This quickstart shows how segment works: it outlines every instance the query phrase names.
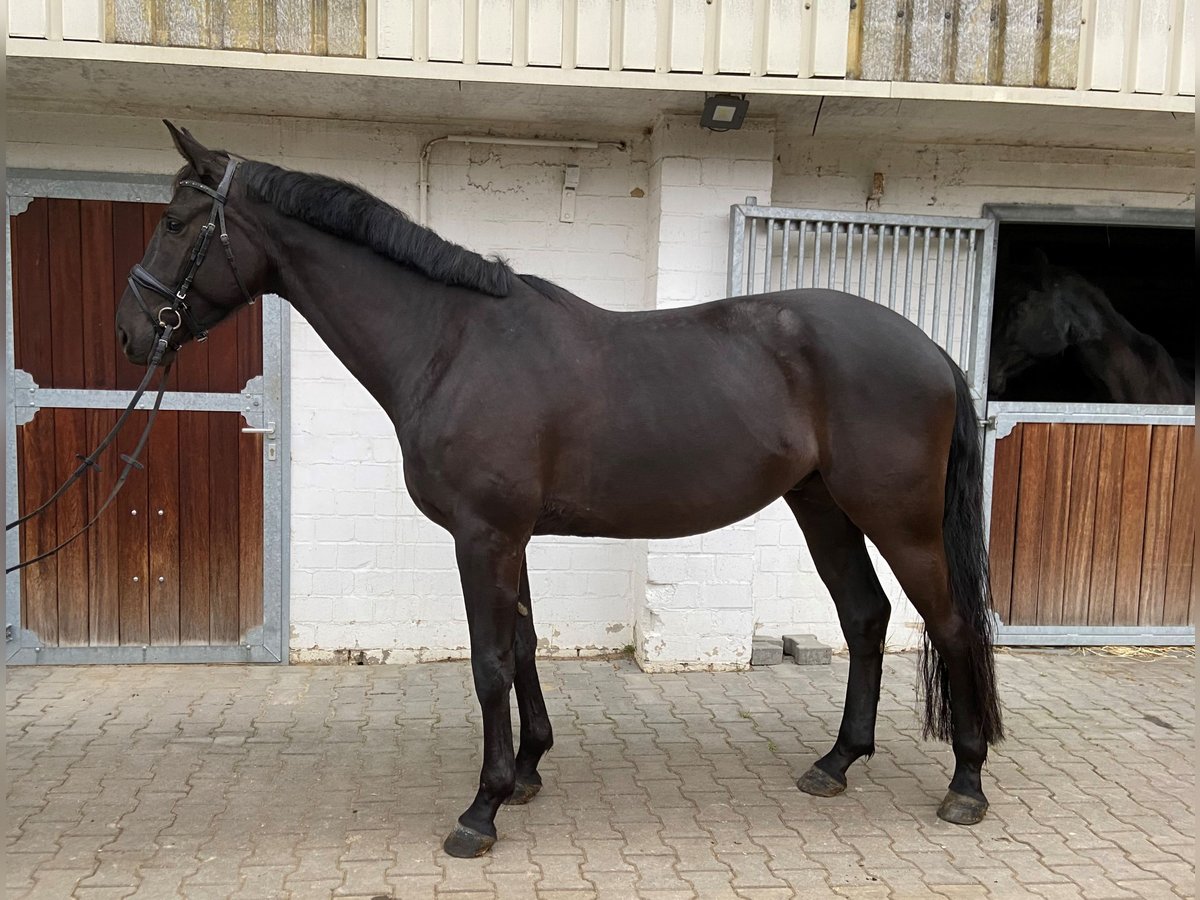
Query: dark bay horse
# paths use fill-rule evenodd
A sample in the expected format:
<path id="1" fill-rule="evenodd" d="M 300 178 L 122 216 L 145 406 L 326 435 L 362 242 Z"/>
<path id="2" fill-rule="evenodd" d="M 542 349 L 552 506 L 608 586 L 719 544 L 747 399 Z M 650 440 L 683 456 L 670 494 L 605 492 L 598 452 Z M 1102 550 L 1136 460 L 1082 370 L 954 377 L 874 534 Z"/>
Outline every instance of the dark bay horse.
<path id="1" fill-rule="evenodd" d="M 163 322 L 181 323 L 169 350 L 225 318 L 250 295 L 271 292 L 287 298 L 390 415 L 401 443 L 406 484 L 418 508 L 454 539 L 469 624 L 472 669 L 485 730 L 479 791 L 444 843 L 452 856 L 477 856 L 492 847 L 499 806 L 530 801 L 542 784 L 536 767 L 553 738 L 535 667 L 535 637 L 525 551 L 533 534 L 666 539 L 713 530 L 747 517 L 781 496 L 792 507 L 835 604 L 851 651 L 845 715 L 834 746 L 797 783 L 807 793 L 830 797 L 844 790 L 848 766 L 873 752 L 884 634 L 891 609 L 866 553 L 864 534 L 877 545 L 927 625 L 921 666 L 926 734 L 952 741 L 956 768 L 939 816 L 972 825 L 987 811 L 980 777 L 989 744 L 1002 737 L 992 658 L 987 567 L 983 538 L 980 441 L 966 380 L 952 361 L 914 325 L 882 306 L 829 290 L 801 290 L 731 299 L 670 311 L 614 313 L 593 306 L 562 289 L 449 243 L 358 187 L 212 151 L 167 123 L 187 166 L 116 313 L 119 338 L 129 359 L 144 363 Z M 514 754 L 508 697 L 514 685 L 520 714 L 520 749 Z M 197 253 L 219 226 L 226 253 Z"/>

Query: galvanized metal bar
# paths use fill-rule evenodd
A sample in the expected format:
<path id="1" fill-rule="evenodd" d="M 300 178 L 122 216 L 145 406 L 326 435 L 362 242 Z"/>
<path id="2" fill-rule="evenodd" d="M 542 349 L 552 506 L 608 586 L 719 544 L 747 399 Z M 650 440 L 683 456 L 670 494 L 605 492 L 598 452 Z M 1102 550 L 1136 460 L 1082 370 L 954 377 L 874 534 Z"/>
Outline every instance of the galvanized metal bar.
<path id="1" fill-rule="evenodd" d="M 889 300 L 888 304 L 889 308 L 898 311 L 896 301 L 898 279 L 899 255 L 899 238 L 901 226 L 893 226 L 892 233 L 891 256 L 891 265 L 889 289 Z"/>
<path id="2" fill-rule="evenodd" d="M 743 265 L 745 248 L 746 214 L 742 206 L 736 204 L 731 206 L 731 218 L 732 224 L 729 242 L 728 269 L 727 274 L 727 296 L 738 296 L 744 294 L 745 273 Z"/>
<path id="3" fill-rule="evenodd" d="M 1190 209 L 1162 209 L 1075 205 L 1021 204 L 988 204 L 983 207 L 984 218 L 979 228 L 990 218 L 1013 223 L 1138 226 L 1149 227 L 1195 228 L 1194 212 Z"/>
<path id="4" fill-rule="evenodd" d="M 771 289 L 771 279 L 773 260 L 773 248 L 775 225 L 775 218 L 767 218 L 766 223 L 765 245 L 764 256 L 764 267 L 762 287 L 762 293 L 769 293 Z"/>
<path id="5" fill-rule="evenodd" d="M 788 270 L 790 251 L 790 241 L 791 219 L 784 219 L 782 223 L 782 234 L 781 239 L 782 247 L 780 279 L 779 280 L 780 290 L 786 290 L 788 279 Z"/>
<path id="6" fill-rule="evenodd" d="M 798 255 L 795 288 L 801 288 L 804 274 L 806 255 L 806 248 L 808 228 L 808 220 L 801 220 L 798 241 Z"/>
<path id="7" fill-rule="evenodd" d="M 15 404 L 18 409 L 124 409 L 132 399 L 134 391 L 41 388 L 36 386 L 29 388 L 21 388 L 23 373 L 18 373 Z M 249 390 L 239 393 L 193 392 L 170 392 L 163 395 L 161 408 L 165 410 L 227 412 L 238 412 L 260 416 L 262 406 L 261 379 L 257 377 Z M 143 395 L 136 409 L 150 409 L 155 401 L 153 397 Z"/>
<path id="8" fill-rule="evenodd" d="M 1014 626 L 1002 624 L 996 628 L 995 643 L 1002 646 L 1191 646 L 1195 644 L 1196 634 L 1194 628 L 1189 626 L 1125 627 L 1053 626 Z"/>
<path id="9" fill-rule="evenodd" d="M 862 296 L 866 296 L 865 292 L 868 258 L 868 254 L 870 243 L 870 227 L 865 224 L 862 227 L 862 246 L 860 252 L 860 260 L 858 286 L 858 293 Z"/>
<path id="10" fill-rule="evenodd" d="M 827 288 L 831 289 L 835 288 L 835 278 L 838 259 L 838 249 L 839 227 L 835 222 L 830 225 L 830 255 L 826 285 Z"/>
<path id="11" fill-rule="evenodd" d="M 890 225 L 944 227 L 984 228 L 989 221 L 989 217 L 963 217 L 929 216 L 918 214 L 906 214 L 844 211 L 768 206 L 748 208 L 748 216 L 800 219 L 830 223 L 866 223 L 874 225 Z"/>
<path id="12" fill-rule="evenodd" d="M 821 241 L 823 226 L 821 221 L 815 222 L 814 238 L 813 273 L 811 287 L 815 288 L 819 286 L 818 282 L 820 277 L 821 267 Z"/>
<path id="13" fill-rule="evenodd" d="M 979 288 L 980 273 L 977 266 L 976 253 L 977 232 L 973 230 L 968 233 L 967 258 L 965 276 L 965 290 L 962 353 L 958 361 L 971 379 L 975 374 L 969 370 L 973 367 L 976 350 L 974 337 L 975 311 Z"/>
<path id="14" fill-rule="evenodd" d="M 887 230 L 887 225 L 879 225 L 877 229 L 877 237 L 875 267 L 875 279 L 874 296 L 871 298 L 876 302 L 881 302 L 882 296 L 882 282 L 884 246 L 886 242 Z"/>
<path id="15" fill-rule="evenodd" d="M 931 332 L 926 323 L 927 272 L 930 246 L 930 237 L 931 229 L 927 227 L 923 229 L 922 242 L 923 247 L 920 270 L 918 293 L 918 322 L 921 328 L 936 341 L 936 337 Z"/>
<path id="16" fill-rule="evenodd" d="M 973 332 L 970 361 L 967 367 L 979 417 L 984 418 L 987 401 L 988 358 L 991 338 L 991 316 L 993 301 L 994 268 L 997 250 L 995 237 L 997 225 L 994 221 L 982 232 L 982 244 L 977 251 L 978 261 L 972 309 Z"/>
<path id="17" fill-rule="evenodd" d="M 911 296 L 913 276 L 913 262 L 915 251 L 915 243 L 914 226 L 909 225 L 907 231 L 903 309 L 903 315 L 907 318 L 911 318 Z"/>
<path id="18" fill-rule="evenodd" d="M 758 217 L 748 217 L 749 223 L 748 248 L 747 252 L 745 284 L 747 293 L 753 289 L 754 277 L 756 269 L 756 254 Z"/>
<path id="19" fill-rule="evenodd" d="M 846 235 L 846 246 L 845 261 L 843 273 L 843 284 L 842 289 L 849 293 L 852 289 L 852 275 L 851 270 L 854 251 L 854 223 L 847 224 Z"/>
<path id="20" fill-rule="evenodd" d="M 950 349 L 950 337 L 948 328 L 944 341 L 941 337 L 941 321 L 943 308 L 942 285 L 942 275 L 945 255 L 946 235 L 946 229 L 940 227 L 934 279 L 933 304 L 933 332 L 935 341 L 938 341 L 949 353 Z"/>
<path id="21" fill-rule="evenodd" d="M 948 342 L 952 340 L 950 336 L 954 329 L 954 316 L 957 311 L 963 319 L 967 318 L 967 311 L 964 305 L 960 307 L 958 293 L 958 270 L 961 245 L 962 230 L 957 228 L 953 230 L 954 238 L 949 287 L 948 336 Z M 961 359 L 962 346 L 960 341 L 959 345 L 950 350 L 955 359 Z"/>

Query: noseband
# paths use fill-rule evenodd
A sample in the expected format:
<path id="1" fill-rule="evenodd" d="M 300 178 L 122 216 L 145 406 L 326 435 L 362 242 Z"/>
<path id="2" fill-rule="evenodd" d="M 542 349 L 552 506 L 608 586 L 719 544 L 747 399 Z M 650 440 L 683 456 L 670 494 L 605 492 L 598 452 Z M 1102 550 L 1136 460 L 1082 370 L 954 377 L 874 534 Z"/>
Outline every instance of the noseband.
<path id="1" fill-rule="evenodd" d="M 180 186 L 195 189 L 211 197 L 213 202 L 207 223 L 202 227 L 191 251 L 187 268 L 177 287 L 172 290 L 139 263 L 132 267 L 128 280 L 131 291 L 142 310 L 156 328 L 186 329 L 198 343 L 207 339 L 208 331 L 199 325 L 186 302 L 187 295 L 194 279 L 207 254 L 213 234 L 219 229 L 219 237 L 233 274 L 246 303 L 252 305 L 255 300 L 247 289 L 235 261 L 226 225 L 225 208 L 229 190 L 241 161 L 230 158 L 220 183 L 215 190 L 198 181 L 188 180 L 180 182 Z M 157 315 L 151 310 L 139 288 L 146 288 L 164 297 L 169 303 L 158 308 Z"/>

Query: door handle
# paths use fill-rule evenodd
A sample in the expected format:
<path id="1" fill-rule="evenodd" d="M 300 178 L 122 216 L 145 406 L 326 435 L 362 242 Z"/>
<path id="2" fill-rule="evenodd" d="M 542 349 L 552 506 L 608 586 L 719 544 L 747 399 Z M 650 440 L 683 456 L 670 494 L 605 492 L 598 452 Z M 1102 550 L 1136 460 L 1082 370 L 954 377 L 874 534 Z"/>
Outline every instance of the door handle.
<path id="1" fill-rule="evenodd" d="M 246 434 L 260 434 L 273 436 L 275 432 L 275 422 L 268 422 L 266 427 L 245 427 L 241 428 L 241 433 Z"/>

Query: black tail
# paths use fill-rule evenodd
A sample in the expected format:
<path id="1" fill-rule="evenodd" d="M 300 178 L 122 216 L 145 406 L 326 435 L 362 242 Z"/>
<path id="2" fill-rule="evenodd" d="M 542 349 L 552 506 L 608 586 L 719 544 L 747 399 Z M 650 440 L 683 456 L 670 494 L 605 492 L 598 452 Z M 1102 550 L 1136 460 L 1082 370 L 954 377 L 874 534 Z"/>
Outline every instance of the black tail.
<path id="1" fill-rule="evenodd" d="M 949 566 L 952 597 L 958 613 L 969 628 L 968 656 L 973 678 L 974 703 L 979 713 L 982 736 L 990 745 L 1004 738 L 995 681 L 993 654 L 993 623 L 988 560 L 983 528 L 983 458 L 979 431 L 969 387 L 961 369 L 947 355 L 956 383 L 956 413 L 947 469 L 943 526 L 944 546 Z M 949 675 L 948 670 L 926 634 L 921 653 L 920 665 L 925 697 L 924 736 L 952 740 Z"/>

